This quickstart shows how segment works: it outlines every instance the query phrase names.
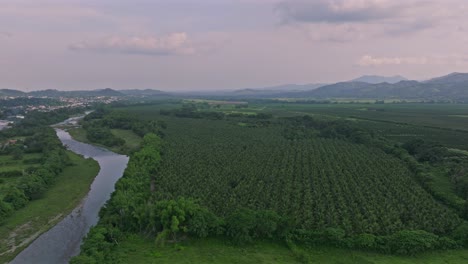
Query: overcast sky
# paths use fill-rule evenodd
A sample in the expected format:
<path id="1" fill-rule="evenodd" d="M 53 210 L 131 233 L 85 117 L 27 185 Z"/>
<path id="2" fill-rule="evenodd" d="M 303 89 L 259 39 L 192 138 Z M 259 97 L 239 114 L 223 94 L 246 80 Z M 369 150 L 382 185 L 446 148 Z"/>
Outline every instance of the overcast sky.
<path id="1" fill-rule="evenodd" d="M 468 72 L 468 0 L 462 0 L 260 0 L 54 0 L 0 0 L 0 87 L 26 90 L 51 89 L 65 90 L 110 88 L 152 88 L 165 90 L 224 89 L 259 87 L 289 83 L 318 83 L 348 80 L 365 74 L 402 75 L 412 79 L 424 79 L 453 72 Z"/>

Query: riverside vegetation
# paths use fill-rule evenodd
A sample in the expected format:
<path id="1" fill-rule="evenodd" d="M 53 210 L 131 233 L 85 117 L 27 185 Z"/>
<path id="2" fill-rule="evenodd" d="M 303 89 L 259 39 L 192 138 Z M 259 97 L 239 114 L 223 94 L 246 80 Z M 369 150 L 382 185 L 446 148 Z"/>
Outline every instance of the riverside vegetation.
<path id="1" fill-rule="evenodd" d="M 79 110 L 61 110 L 50 113 L 33 112 L 28 114 L 24 120 L 11 128 L 0 132 L 0 142 L 3 142 L 0 152 L 0 262 L 8 261 L 37 236 L 48 229 L 76 206 L 87 192 L 91 183 L 99 168 L 96 162 L 79 156 L 65 150 L 53 129 L 48 125 L 62 121 Z M 81 177 L 76 177 L 78 171 Z"/>

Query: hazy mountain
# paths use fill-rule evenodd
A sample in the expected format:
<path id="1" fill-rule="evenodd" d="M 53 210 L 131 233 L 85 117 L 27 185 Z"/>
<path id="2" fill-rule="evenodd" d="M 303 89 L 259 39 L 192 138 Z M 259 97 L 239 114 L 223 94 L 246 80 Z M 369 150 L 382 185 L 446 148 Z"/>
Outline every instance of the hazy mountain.
<path id="1" fill-rule="evenodd" d="M 433 79 L 425 82 L 409 81 L 402 81 L 392 84 L 387 82 L 383 83 L 372 84 L 364 82 L 345 82 L 324 86 L 312 91 L 296 93 L 293 97 L 328 98 L 369 98 L 382 99 L 386 98 L 413 99 L 441 99 L 468 100 L 468 74 L 457 73 Z"/>
<path id="2" fill-rule="evenodd" d="M 399 75 L 395 76 L 385 77 L 386 76 L 369 75 L 365 75 L 358 78 L 352 80 L 349 82 L 361 82 L 373 84 L 384 83 L 388 83 L 392 84 L 408 80 L 404 77 Z"/>
<path id="3" fill-rule="evenodd" d="M 21 91 L 10 89 L 0 89 L 0 96 L 14 96 L 12 97 L 24 96 L 27 94 Z"/>
<path id="4" fill-rule="evenodd" d="M 118 91 L 108 88 L 103 89 L 86 91 L 61 91 L 53 89 L 44 90 L 38 91 L 34 91 L 27 94 L 29 95 L 37 97 L 72 97 L 76 96 L 81 97 L 89 97 L 108 96 L 106 97 L 115 96 L 124 96 L 124 94 Z"/>
<path id="5" fill-rule="evenodd" d="M 464 83 L 468 82 L 468 73 L 455 73 L 457 72 L 449 74 L 448 75 L 431 79 L 427 81 L 425 81 L 425 83 L 434 84 L 449 84 Z"/>
<path id="6" fill-rule="evenodd" d="M 325 85 L 326 84 L 304 84 L 300 85 L 296 84 L 285 84 L 283 85 L 274 86 L 259 88 L 249 88 L 236 90 L 229 93 L 229 95 L 236 97 L 254 98 L 269 97 L 285 97 L 293 95 L 299 92 L 311 91 Z"/>
<path id="7" fill-rule="evenodd" d="M 237 90 L 234 91 L 234 93 L 251 92 L 263 92 L 261 93 L 270 92 L 276 92 L 297 91 L 304 91 L 313 90 L 325 85 L 326 84 L 301 84 L 303 85 L 297 84 L 283 84 L 285 85 L 272 86 L 268 87 L 256 88 L 249 88 Z"/>
<path id="8" fill-rule="evenodd" d="M 117 91 L 125 95 L 134 96 L 164 96 L 171 95 L 168 93 L 160 90 L 148 89 L 142 89 L 144 90 L 136 89 L 129 89 L 125 90 L 121 90 Z"/>

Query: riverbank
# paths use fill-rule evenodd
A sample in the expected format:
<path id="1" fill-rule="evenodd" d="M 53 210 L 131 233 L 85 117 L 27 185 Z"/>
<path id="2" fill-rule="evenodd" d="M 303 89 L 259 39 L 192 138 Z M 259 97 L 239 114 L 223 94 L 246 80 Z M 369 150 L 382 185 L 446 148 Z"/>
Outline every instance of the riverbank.
<path id="1" fill-rule="evenodd" d="M 87 234 L 90 228 L 98 222 L 99 218 L 99 211 L 109 198 L 114 190 L 114 186 L 117 181 L 123 174 L 128 162 L 128 157 L 114 153 L 102 148 L 87 144 L 82 143 L 72 139 L 69 133 L 56 127 L 56 133 L 63 145 L 67 146 L 68 149 L 78 154 L 90 157 L 98 162 L 100 168 L 99 172 L 93 181 L 86 196 L 79 205 L 74 210 L 46 232 L 41 235 L 15 257 L 11 264 L 35 263 L 38 264 L 61 263 L 65 264 L 69 262 L 70 258 L 79 254 L 81 241 Z"/>
<path id="2" fill-rule="evenodd" d="M 47 231 L 76 208 L 87 194 L 92 183 L 99 171 L 99 165 L 94 159 L 87 159 L 70 151 L 66 151 L 74 165 L 65 168 L 63 172 L 58 177 L 56 182 L 51 188 L 46 191 L 43 198 L 32 201 L 25 207 L 15 212 L 4 224 L 0 226 L 0 264 L 9 261 L 36 238 L 41 234 Z"/>

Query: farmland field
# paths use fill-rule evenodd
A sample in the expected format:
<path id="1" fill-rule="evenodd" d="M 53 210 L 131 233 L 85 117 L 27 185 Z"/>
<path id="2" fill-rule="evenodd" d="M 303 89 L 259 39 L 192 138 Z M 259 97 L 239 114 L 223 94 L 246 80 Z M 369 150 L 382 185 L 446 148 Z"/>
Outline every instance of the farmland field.
<path id="1" fill-rule="evenodd" d="M 436 249 L 458 248 L 452 246 L 466 224 L 461 208 L 466 202 L 454 184 L 448 162 L 465 162 L 468 142 L 461 138 L 453 139 L 452 135 L 465 135 L 468 128 L 452 119 L 444 120 L 444 116 L 462 115 L 468 111 L 464 105 L 388 105 L 303 104 L 255 103 L 239 106 L 220 104 L 207 106 L 205 102 L 190 102 L 176 104 L 141 105 L 115 108 L 116 113 L 137 117 L 143 122 L 157 121 L 164 123 L 161 157 L 156 170 L 141 158 L 145 155 L 157 155 L 147 149 L 134 153 L 142 165 L 129 165 L 129 172 L 121 179 L 113 198 L 104 213 L 104 220 L 94 232 L 111 232 L 115 226 L 127 234 L 111 251 L 109 262 L 134 260 L 138 262 L 183 263 L 184 257 L 197 259 L 198 263 L 236 263 L 228 256 L 245 253 L 260 263 L 391 263 L 440 263 L 449 259 L 454 263 L 462 263 L 467 257 L 467 250 L 435 253 Z M 191 233 L 190 217 L 172 218 L 170 227 L 173 238 L 168 246 L 154 249 L 148 247 L 151 241 L 168 231 L 163 223 L 156 224 L 148 220 L 148 216 L 168 213 L 152 211 L 172 203 L 169 208 L 191 206 L 193 200 L 219 220 L 220 229 L 211 227 L 200 233 L 227 243 L 222 246 L 213 246 L 214 240 L 185 240 Z M 412 143 L 415 138 L 442 143 L 431 146 L 431 151 L 447 150 L 446 159 L 435 152 L 408 155 L 402 143 Z M 252 251 L 230 246 L 230 238 L 234 241 L 269 241 Z M 92 256 L 104 261 L 110 254 L 87 247 L 82 256 Z M 267 231 L 248 218 L 261 219 L 265 216 L 275 222 L 264 224 L 276 231 Z M 324 255 L 337 253 L 349 257 L 327 259 Z M 288 233 L 285 239 L 298 244 L 288 247 L 284 245 L 284 232 Z M 245 221 L 245 228 L 237 229 L 232 222 Z M 381 253 L 407 255 L 417 254 L 417 257 L 398 257 Z M 425 157 L 438 158 L 440 163 L 423 161 Z M 91 235 L 90 241 L 101 239 L 103 235 Z M 125 214 L 126 209 L 137 212 L 138 216 Z M 369 111 L 370 107 L 381 107 L 385 110 Z M 144 205 L 145 201 L 156 203 L 155 207 Z M 422 247 L 408 245 L 425 241 Z M 180 254 L 170 249 L 171 245 L 180 249 Z M 154 228 L 162 228 L 161 233 L 155 233 Z M 431 255 L 420 255 L 426 251 L 432 251 Z M 208 243 L 213 251 L 205 251 Z M 282 248 L 272 253 L 274 247 Z M 139 245 L 140 250 L 135 249 L 134 244 Z"/>

